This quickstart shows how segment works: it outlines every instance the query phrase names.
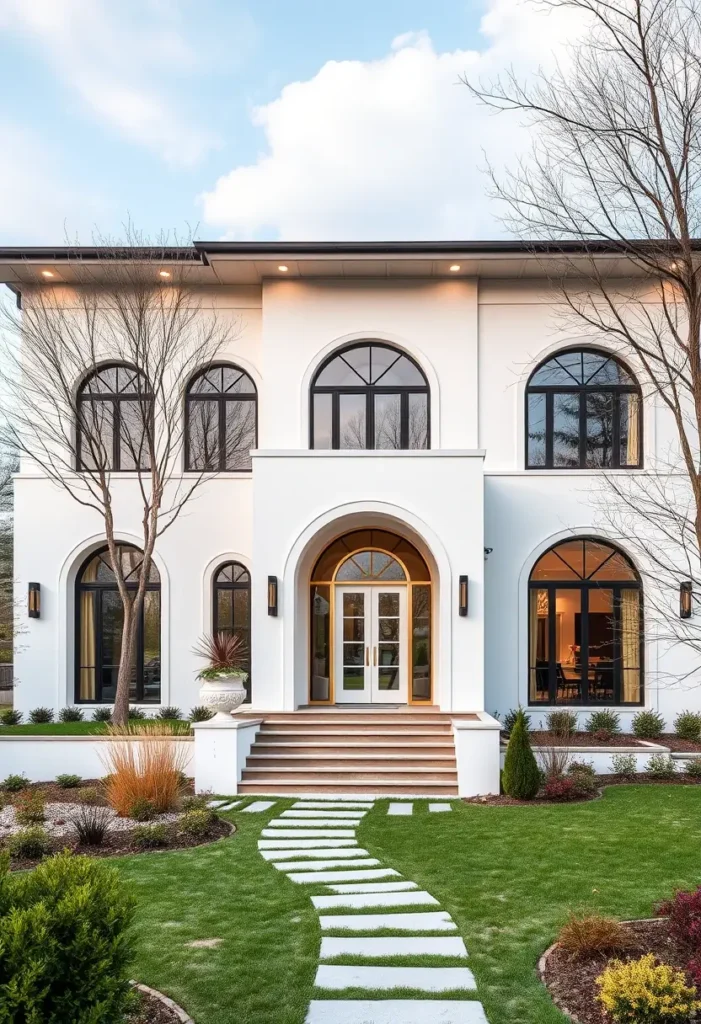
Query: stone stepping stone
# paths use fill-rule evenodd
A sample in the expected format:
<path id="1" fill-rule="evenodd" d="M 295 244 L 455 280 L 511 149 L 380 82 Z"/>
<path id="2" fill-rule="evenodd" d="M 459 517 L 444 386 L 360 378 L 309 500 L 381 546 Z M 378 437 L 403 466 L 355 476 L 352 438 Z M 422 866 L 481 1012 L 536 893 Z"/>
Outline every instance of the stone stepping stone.
<path id="1" fill-rule="evenodd" d="M 413 803 L 390 803 L 387 811 L 388 815 L 394 815 L 398 816 L 411 815 L 413 812 Z"/>
<path id="2" fill-rule="evenodd" d="M 389 868 L 350 871 L 336 870 L 322 871 L 307 871 L 289 874 L 287 877 L 298 883 L 314 883 L 374 880 L 392 876 L 399 876 L 399 871 Z"/>
<path id="3" fill-rule="evenodd" d="M 278 861 L 293 860 L 299 857 L 306 857 L 312 860 L 316 859 L 343 858 L 351 859 L 361 857 L 370 857 L 369 851 L 356 847 L 350 849 L 340 849 L 332 848 L 312 849 L 298 848 L 286 850 L 259 850 L 260 855 L 267 861 Z"/>
<path id="4" fill-rule="evenodd" d="M 323 937 L 321 941 L 320 960 L 326 960 L 340 956 L 354 956 L 372 958 L 400 956 L 437 956 L 467 958 L 468 954 L 463 940 L 460 936 L 440 937 Z"/>
<path id="5" fill-rule="evenodd" d="M 257 813 L 265 811 L 274 806 L 275 801 L 256 801 L 244 808 L 244 812 Z"/>
<path id="6" fill-rule="evenodd" d="M 272 865 L 281 871 L 325 871 L 334 868 L 354 868 L 377 867 L 381 862 L 377 859 L 368 857 L 355 860 L 350 863 L 344 860 L 334 859 L 323 861 L 308 860 L 291 862 L 284 861 Z"/>
<path id="7" fill-rule="evenodd" d="M 228 802 L 228 798 L 226 799 L 217 799 L 208 801 L 207 807 L 211 809 L 215 809 L 219 807 Z"/>
<path id="8" fill-rule="evenodd" d="M 311 793 L 309 794 L 302 794 L 298 797 L 300 802 L 310 800 L 328 802 L 350 802 L 374 804 L 376 798 L 369 796 L 363 797 L 362 795 L 354 794 L 326 793 L 317 794 Z"/>
<path id="9" fill-rule="evenodd" d="M 343 803 L 332 801 L 325 802 L 321 801 L 297 801 L 292 809 L 296 810 L 301 809 L 351 809 L 367 811 L 372 809 L 373 804 L 351 802 Z"/>
<path id="10" fill-rule="evenodd" d="M 268 822 L 268 827 L 279 828 L 289 827 L 300 828 L 315 828 L 319 827 L 330 828 L 334 827 L 341 828 L 352 826 L 357 827 L 360 823 L 360 819 L 338 819 L 322 817 L 315 819 L 287 818 L 279 818 Z"/>
<path id="11" fill-rule="evenodd" d="M 313 1000 L 310 1004 L 305 1024 L 488 1024 L 487 1018 L 480 1003 L 472 1000 L 388 1000 Z"/>
<path id="12" fill-rule="evenodd" d="M 408 988 L 428 992 L 439 992 L 455 990 L 475 991 L 476 985 L 473 974 L 467 967 L 409 967 L 320 965 L 317 970 L 315 984 L 317 988 L 339 990 L 350 988 L 365 988 L 373 990 L 384 990 L 396 988 Z"/>
<path id="13" fill-rule="evenodd" d="M 452 810 L 451 804 L 447 803 L 429 803 L 428 808 L 429 812 L 448 812 Z"/>
<path id="14" fill-rule="evenodd" d="M 332 910 L 344 907 L 355 908 L 368 908 L 372 907 L 391 908 L 402 906 L 428 905 L 439 906 L 439 901 L 425 891 L 408 891 L 404 892 L 354 893 L 312 897 L 312 903 L 317 910 Z"/>
<path id="15" fill-rule="evenodd" d="M 409 881 L 394 881 L 396 882 L 362 883 L 358 884 L 348 883 L 330 885 L 327 887 L 336 893 L 359 893 L 394 892 L 413 890 L 418 888 L 417 882 Z"/>
<path id="16" fill-rule="evenodd" d="M 258 846 L 259 850 L 307 849 L 340 848 L 357 848 L 357 839 L 339 839 L 333 838 L 311 839 L 307 839 L 305 834 L 305 838 L 299 839 L 262 839 L 258 841 Z"/>
<path id="17" fill-rule="evenodd" d="M 323 808 L 323 810 L 301 810 L 289 809 L 282 812 L 281 818 L 296 818 L 307 819 L 330 818 L 334 819 L 339 818 L 348 819 L 348 818 L 360 820 L 368 811 L 350 810 L 336 810 Z"/>
<path id="18" fill-rule="evenodd" d="M 456 931 L 457 927 L 446 910 L 436 912 L 388 914 L 328 915 L 319 916 L 322 931 L 336 930 L 361 931 L 373 931 L 385 929 L 414 932 L 431 931 Z"/>
<path id="19" fill-rule="evenodd" d="M 332 838 L 344 838 L 351 839 L 356 843 L 355 834 L 355 830 L 347 829 L 327 830 L 329 829 L 311 829 L 303 830 L 295 828 L 281 828 L 277 826 L 273 828 L 267 827 L 263 829 L 261 835 L 267 838 L 292 838 L 305 839 L 310 837 L 327 839 Z"/>
<path id="20" fill-rule="evenodd" d="M 242 799 L 231 803 L 226 804 L 217 808 L 222 812 L 227 812 L 241 805 L 243 803 Z"/>

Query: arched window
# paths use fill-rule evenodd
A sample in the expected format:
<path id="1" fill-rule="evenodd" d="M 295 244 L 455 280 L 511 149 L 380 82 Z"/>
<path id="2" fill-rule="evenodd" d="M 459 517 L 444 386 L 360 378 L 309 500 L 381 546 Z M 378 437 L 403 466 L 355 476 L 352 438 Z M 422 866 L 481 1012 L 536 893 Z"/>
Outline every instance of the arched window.
<path id="1" fill-rule="evenodd" d="M 185 463 L 187 471 L 250 471 L 252 467 L 250 450 L 256 447 L 257 415 L 257 393 L 254 383 L 247 374 L 235 366 L 227 364 L 217 364 L 198 374 L 189 384 L 186 399 L 186 430 Z"/>
<path id="2" fill-rule="evenodd" d="M 250 668 L 250 621 L 251 617 L 250 594 L 250 575 L 248 570 L 238 562 L 228 562 L 221 565 L 214 575 L 213 592 L 213 632 L 238 633 L 245 642 L 248 650 L 248 678 L 246 682 L 247 698 L 250 702 L 251 691 Z"/>
<path id="3" fill-rule="evenodd" d="M 91 555 L 82 566 L 76 581 L 76 701 L 80 703 L 111 703 L 115 700 L 122 639 L 123 607 L 109 553 L 107 547 Z M 130 690 L 130 701 L 159 703 L 161 691 L 160 594 L 160 577 L 156 566 L 151 563 L 149 580 L 139 616 L 136 653 Z M 128 588 L 136 591 L 138 573 L 143 557 L 142 552 L 130 545 L 120 545 L 118 549 Z"/>
<path id="4" fill-rule="evenodd" d="M 150 469 L 150 442 L 153 437 L 153 397 L 150 385 L 143 374 L 134 368 L 120 364 L 106 366 L 91 374 L 81 385 L 77 398 L 77 470 L 137 471 Z"/>
<path id="5" fill-rule="evenodd" d="M 642 409 L 640 388 L 629 370 L 615 357 L 595 350 L 577 349 L 558 353 L 541 364 L 530 377 L 526 392 L 526 468 L 571 469 L 594 468 L 636 468 L 642 466 Z"/>
<path id="6" fill-rule="evenodd" d="M 577 538 L 557 544 L 540 557 L 532 570 L 529 585 L 529 704 L 638 705 L 643 703 L 643 633 L 642 594 L 639 576 L 627 556 L 608 543 L 592 538 Z"/>
<path id="7" fill-rule="evenodd" d="M 313 380 L 311 391 L 311 447 L 315 449 L 427 449 L 430 443 L 429 387 L 423 372 L 410 357 L 388 345 L 378 342 L 356 344 L 335 353 L 320 367 Z"/>

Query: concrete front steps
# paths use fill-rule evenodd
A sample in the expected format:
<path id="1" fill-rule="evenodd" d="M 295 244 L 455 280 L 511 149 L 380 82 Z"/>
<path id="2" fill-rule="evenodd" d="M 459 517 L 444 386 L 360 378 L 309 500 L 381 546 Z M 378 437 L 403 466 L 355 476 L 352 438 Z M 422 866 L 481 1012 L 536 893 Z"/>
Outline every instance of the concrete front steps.
<path id="1" fill-rule="evenodd" d="M 373 709 L 360 711 L 327 709 L 320 713 L 309 708 L 293 713 L 273 713 L 266 715 L 249 754 L 238 792 L 282 795 L 314 792 L 382 795 L 457 796 L 457 773 L 451 716 L 438 711 L 418 709 L 390 710 Z"/>

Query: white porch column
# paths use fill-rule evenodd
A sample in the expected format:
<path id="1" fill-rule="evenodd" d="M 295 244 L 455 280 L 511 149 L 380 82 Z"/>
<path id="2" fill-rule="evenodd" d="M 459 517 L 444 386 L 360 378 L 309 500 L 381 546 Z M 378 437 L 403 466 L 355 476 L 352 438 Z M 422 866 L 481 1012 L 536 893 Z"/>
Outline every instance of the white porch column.
<path id="1" fill-rule="evenodd" d="M 232 717 L 229 721 L 215 719 L 192 724 L 195 737 L 194 766 L 195 788 L 196 793 L 210 792 L 227 796 L 236 794 L 246 760 L 263 720 L 247 719 L 236 719 Z"/>
<path id="2" fill-rule="evenodd" d="M 500 794 L 500 722 L 485 712 L 480 712 L 472 719 L 454 719 L 452 723 L 455 742 L 458 782 L 458 792 L 460 797 L 469 797 L 481 795 Z"/>

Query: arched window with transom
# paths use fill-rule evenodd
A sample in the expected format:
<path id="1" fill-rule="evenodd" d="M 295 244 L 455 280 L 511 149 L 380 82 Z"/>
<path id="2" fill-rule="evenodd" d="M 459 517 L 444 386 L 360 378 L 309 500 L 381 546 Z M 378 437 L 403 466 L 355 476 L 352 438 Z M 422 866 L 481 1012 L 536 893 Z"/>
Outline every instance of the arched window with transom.
<path id="1" fill-rule="evenodd" d="M 539 558 L 532 570 L 529 585 L 529 704 L 640 705 L 644 698 L 642 589 L 639 575 L 628 557 L 611 543 L 585 536 L 555 544 Z"/>
<path id="2" fill-rule="evenodd" d="M 249 570 L 239 562 L 231 561 L 220 565 L 214 575 L 213 588 L 213 632 L 235 633 L 241 636 L 246 645 L 248 656 L 246 689 L 249 702 L 251 697 L 250 660 L 250 638 L 251 612 L 250 593 L 251 583 Z"/>
<path id="3" fill-rule="evenodd" d="M 78 470 L 93 471 L 103 469 L 107 471 L 148 471 L 150 467 L 150 453 L 153 442 L 153 397 L 150 385 L 143 373 L 132 367 L 121 364 L 105 366 L 91 374 L 81 385 L 77 398 L 76 448 Z"/>
<path id="4" fill-rule="evenodd" d="M 428 383 L 422 370 L 411 357 L 387 344 L 373 341 L 354 344 L 332 354 L 320 367 L 312 382 L 310 419 L 311 423 L 310 444 L 313 449 L 427 449 L 430 445 L 430 397 Z"/>
<path id="5" fill-rule="evenodd" d="M 557 353 L 541 364 L 530 377 L 526 391 L 526 468 L 573 469 L 639 468 L 642 464 L 642 407 L 640 387 L 630 371 L 615 356 L 592 349 L 574 349 Z"/>
<path id="6" fill-rule="evenodd" d="M 122 642 L 123 606 L 108 549 L 104 548 L 89 556 L 79 571 L 76 582 L 76 685 L 75 700 L 79 703 L 114 703 L 116 692 Z M 161 694 L 161 622 L 160 579 L 158 570 L 152 561 L 143 603 L 139 615 L 136 649 L 129 697 L 132 702 L 159 702 Z M 138 585 L 137 576 L 144 556 L 139 549 L 130 545 L 119 545 L 118 550 L 128 589 L 135 592 Z"/>
<path id="7" fill-rule="evenodd" d="M 252 467 L 250 452 L 257 444 L 257 394 L 254 382 L 243 370 L 231 364 L 216 364 L 201 372 L 190 381 L 186 397 L 186 429 L 185 466 L 187 471 L 250 471 Z"/>

